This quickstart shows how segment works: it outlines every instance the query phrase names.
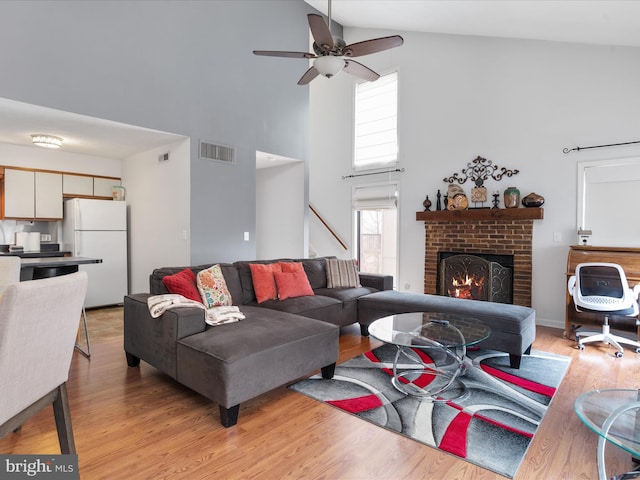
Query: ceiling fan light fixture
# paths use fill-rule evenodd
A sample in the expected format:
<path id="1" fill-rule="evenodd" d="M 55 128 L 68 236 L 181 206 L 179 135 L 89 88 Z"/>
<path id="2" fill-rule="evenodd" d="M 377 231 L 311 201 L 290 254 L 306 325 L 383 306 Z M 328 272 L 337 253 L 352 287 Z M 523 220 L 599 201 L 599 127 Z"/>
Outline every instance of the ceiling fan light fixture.
<path id="1" fill-rule="evenodd" d="M 330 78 L 340 72 L 344 68 L 345 64 L 343 57 L 328 55 L 319 57 L 314 60 L 314 66 L 319 73 L 325 77 Z"/>
<path id="2" fill-rule="evenodd" d="M 55 136 L 43 134 L 31 134 L 32 141 L 35 145 L 48 148 L 60 148 L 62 144 L 63 140 L 62 138 Z"/>

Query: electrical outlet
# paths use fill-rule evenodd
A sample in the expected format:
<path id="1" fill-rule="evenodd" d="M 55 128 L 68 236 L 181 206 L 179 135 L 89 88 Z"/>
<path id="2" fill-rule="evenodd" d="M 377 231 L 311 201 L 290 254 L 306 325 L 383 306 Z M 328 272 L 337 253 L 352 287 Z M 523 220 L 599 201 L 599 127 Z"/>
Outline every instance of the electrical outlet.
<path id="1" fill-rule="evenodd" d="M 562 237 L 561 232 L 554 232 L 553 235 L 553 241 L 556 242 L 560 242 L 562 241 Z"/>
<path id="2" fill-rule="evenodd" d="M 46 234 L 42 233 L 41 232 L 40 237 L 41 242 L 49 242 L 53 239 L 52 238 L 51 234 Z"/>

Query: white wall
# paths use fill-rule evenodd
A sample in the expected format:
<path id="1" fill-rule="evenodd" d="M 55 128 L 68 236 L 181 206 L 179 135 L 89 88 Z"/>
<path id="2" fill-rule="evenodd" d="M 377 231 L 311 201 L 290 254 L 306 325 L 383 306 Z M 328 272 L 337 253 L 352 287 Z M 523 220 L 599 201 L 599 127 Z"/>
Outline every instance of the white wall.
<path id="1" fill-rule="evenodd" d="M 434 204 L 437 190 L 447 191 L 444 178 L 460 171 L 477 156 L 485 157 L 501 167 L 520 170 L 513 178 L 487 184 L 489 193 L 512 186 L 519 187 L 523 196 L 533 191 L 545 197 L 545 218 L 534 222 L 533 269 L 533 301 L 538 323 L 562 327 L 564 320 L 566 259 L 569 245 L 576 243 L 576 162 L 586 160 L 638 155 L 640 147 L 632 146 L 562 154 L 562 148 L 638 140 L 637 113 L 640 109 L 637 81 L 640 76 L 640 49 L 547 42 L 400 32 L 406 41 L 402 47 L 361 58 L 362 63 L 381 73 L 397 67 L 399 71 L 399 118 L 400 166 L 407 170 L 403 173 L 342 180 L 341 176 L 351 173 L 353 77 L 342 74 L 330 80 L 319 78 L 311 83 L 310 203 L 322 211 L 341 237 L 351 239 L 352 226 L 350 200 L 352 184 L 368 181 L 376 182 L 386 178 L 399 180 L 400 270 L 397 285 L 403 290 L 408 283 L 410 291 L 421 292 L 423 284 L 424 224 L 415 220 L 415 213 L 423 210 L 422 203 L 427 193 Z M 399 32 L 345 28 L 345 39 L 347 43 Z M 340 254 L 335 251 L 319 251 L 319 255 Z M 472 185 L 468 182 L 462 186 L 469 193 Z M 319 244 L 312 235 L 310 244 Z M 561 238 L 554 242 L 554 233 Z"/>
<path id="2" fill-rule="evenodd" d="M 295 85 L 308 66 L 305 61 L 254 56 L 253 49 L 306 50 L 309 37 L 306 15 L 315 10 L 303 1 L 276 0 L 212 1 L 189 2 L 152 0 L 131 2 L 93 1 L 84 2 L 59 0 L 55 2 L 0 2 L 0 55 L 3 73 L 0 77 L 0 91 L 4 98 L 181 135 L 191 138 L 190 178 L 189 189 L 180 192 L 190 197 L 190 263 L 229 261 L 255 257 L 255 152 L 259 150 L 308 161 L 308 88 Z M 232 166 L 200 159 L 198 144 L 201 139 L 235 148 L 235 162 Z M 251 231 L 251 242 L 242 241 L 243 231 Z"/>
<path id="3" fill-rule="evenodd" d="M 306 256 L 304 239 L 306 207 L 305 190 L 305 169 L 303 161 L 275 167 L 258 169 L 256 173 L 256 259 L 287 258 L 300 258 Z"/>
<path id="4" fill-rule="evenodd" d="M 147 151 L 123 160 L 123 184 L 127 190 L 129 238 L 129 285 L 130 293 L 149 292 L 149 276 L 154 268 L 169 266 L 190 266 L 190 199 L 188 194 L 190 177 L 190 140 L 187 140 Z M 169 161 L 159 162 L 159 155 L 169 152 Z"/>

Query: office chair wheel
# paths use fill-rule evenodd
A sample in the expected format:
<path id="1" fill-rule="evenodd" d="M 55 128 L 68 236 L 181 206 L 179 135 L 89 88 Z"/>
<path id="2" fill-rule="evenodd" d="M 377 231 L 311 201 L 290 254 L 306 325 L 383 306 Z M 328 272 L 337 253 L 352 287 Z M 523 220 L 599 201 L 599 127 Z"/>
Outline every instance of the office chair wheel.
<path id="1" fill-rule="evenodd" d="M 580 350 L 584 350 L 585 348 L 586 347 L 582 344 L 578 344 L 577 348 Z"/>
<path id="2" fill-rule="evenodd" d="M 615 355 L 618 359 L 619 358 L 623 357 L 623 352 L 617 351 L 616 350 Z"/>
<path id="3" fill-rule="evenodd" d="M 640 353 L 640 348 L 636 348 L 635 351 L 636 353 Z"/>

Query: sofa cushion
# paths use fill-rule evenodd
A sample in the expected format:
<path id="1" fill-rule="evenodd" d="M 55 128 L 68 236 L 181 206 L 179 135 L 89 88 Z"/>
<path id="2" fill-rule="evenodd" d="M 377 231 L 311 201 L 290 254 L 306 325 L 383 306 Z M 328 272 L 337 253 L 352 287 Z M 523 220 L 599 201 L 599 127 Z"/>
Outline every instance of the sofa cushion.
<path id="1" fill-rule="evenodd" d="M 221 269 L 228 289 L 232 299 L 234 305 L 243 305 L 243 295 L 242 286 L 240 280 L 239 274 L 235 266 L 231 264 L 220 264 Z"/>
<path id="2" fill-rule="evenodd" d="M 168 293 L 181 295 L 188 299 L 193 300 L 198 302 L 202 302 L 201 297 L 196 284 L 196 276 L 190 268 L 184 268 L 184 269 L 176 273 L 162 277 L 161 281 L 165 288 L 167 289 Z"/>
<path id="3" fill-rule="evenodd" d="M 302 264 L 312 289 L 326 288 L 327 284 L 327 278 L 324 258 L 316 258 L 314 259 L 307 259 L 299 260 Z"/>
<path id="4" fill-rule="evenodd" d="M 201 296 L 202 302 L 206 308 L 210 308 L 220 306 L 228 306 L 232 305 L 232 298 L 228 289 L 220 266 L 216 264 L 207 269 L 201 270 L 197 276 L 197 286 Z"/>
<path id="5" fill-rule="evenodd" d="M 283 300 L 303 296 L 315 295 L 310 286 L 309 282 L 301 264 L 300 265 L 300 271 L 294 272 L 274 272 L 274 276 L 279 300 Z"/>
<path id="6" fill-rule="evenodd" d="M 327 258 L 325 260 L 327 276 L 327 288 L 350 287 L 360 287 L 358 272 L 355 264 L 355 260 L 346 260 L 334 258 Z"/>
<path id="7" fill-rule="evenodd" d="M 313 296 L 306 296 L 291 298 L 281 301 L 277 300 L 267 301 L 260 304 L 260 307 L 264 307 L 275 310 L 286 312 L 320 320 L 326 321 L 333 324 L 337 324 L 336 320 L 341 319 L 342 302 L 333 298 L 315 295 Z M 356 322 L 354 318 L 351 323 Z"/>
<path id="8" fill-rule="evenodd" d="M 356 300 L 360 297 L 379 291 L 377 289 L 369 287 L 359 287 L 357 288 L 322 288 L 314 290 L 315 295 L 327 296 L 345 302 Z"/>
<path id="9" fill-rule="evenodd" d="M 241 310 L 247 318 L 241 322 L 220 326 L 178 341 L 177 349 L 178 365 L 177 380 L 228 408 L 308 374 L 319 368 L 335 363 L 338 358 L 339 330 L 337 326 L 259 307 L 244 306 Z"/>

